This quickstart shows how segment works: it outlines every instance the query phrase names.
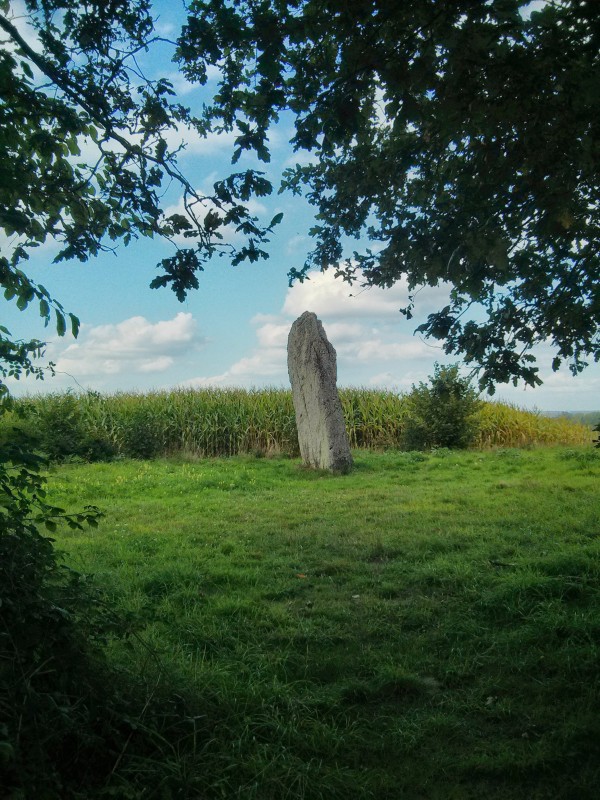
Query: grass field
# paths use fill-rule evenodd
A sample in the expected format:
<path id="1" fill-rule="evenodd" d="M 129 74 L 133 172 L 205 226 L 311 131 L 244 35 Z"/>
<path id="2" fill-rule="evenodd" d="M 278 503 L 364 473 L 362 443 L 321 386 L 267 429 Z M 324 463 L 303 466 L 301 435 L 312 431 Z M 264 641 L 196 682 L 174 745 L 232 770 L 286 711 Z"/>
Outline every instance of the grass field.
<path id="1" fill-rule="evenodd" d="M 97 502 L 107 513 L 97 530 L 63 533 L 58 541 L 72 567 L 93 575 L 123 607 L 144 619 L 143 641 L 111 644 L 112 662 L 142 677 L 150 688 L 166 683 L 173 698 L 173 712 L 156 735 L 158 758 L 120 753 L 106 784 L 106 796 L 155 798 L 324 799 L 546 798 L 597 799 L 600 782 L 600 451 L 581 447 L 520 450 L 355 453 L 356 466 L 351 476 L 335 477 L 303 470 L 294 459 L 238 457 L 232 459 L 133 461 L 56 467 L 51 482 L 52 500 L 69 508 Z M 144 714 L 132 722 L 131 751 Z"/>

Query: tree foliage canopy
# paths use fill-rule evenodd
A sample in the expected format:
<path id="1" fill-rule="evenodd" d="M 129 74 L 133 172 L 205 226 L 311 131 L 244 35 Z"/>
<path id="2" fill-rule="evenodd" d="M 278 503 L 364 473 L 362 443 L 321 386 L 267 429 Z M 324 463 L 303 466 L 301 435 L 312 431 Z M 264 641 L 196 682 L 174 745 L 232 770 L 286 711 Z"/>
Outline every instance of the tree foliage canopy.
<path id="1" fill-rule="evenodd" d="M 258 259 L 273 224 L 261 227 L 244 205 L 251 196 L 268 190 L 260 174 L 250 171 L 236 173 L 216 183 L 210 197 L 200 195 L 179 170 L 172 134 L 187 125 L 202 133 L 202 123 L 176 101 L 169 81 L 148 79 L 140 67 L 140 54 L 158 43 L 149 0 L 91 0 L 82 4 L 63 0 L 0 0 L 0 286 L 7 301 L 14 301 L 21 311 L 34 302 L 47 325 L 52 321 L 61 336 L 69 325 L 76 336 L 80 322 L 23 270 L 31 251 L 52 239 L 61 245 L 55 261 L 87 258 L 139 236 L 188 237 L 190 244 L 162 261 L 153 286 L 171 285 L 181 299 L 205 261 L 219 251 L 235 261 Z M 128 717 L 133 686 L 119 689 L 119 676 L 110 671 L 96 644 L 127 629 L 123 620 L 87 583 L 62 565 L 46 534 L 63 522 L 75 529 L 96 524 L 99 509 L 90 506 L 78 513 L 67 513 L 46 501 L 45 459 L 35 453 L 37 442 L 13 432 L 0 447 L 0 783 L 11 796 L 70 796 L 104 793 L 131 741 L 126 732 L 107 773 L 113 747 L 133 717 L 145 718 L 152 696 Z M 0 377 L 44 374 L 34 360 L 44 351 L 40 341 L 16 341 L 5 327 L 0 327 Z M 179 186 L 186 213 L 167 216 L 161 204 L 170 182 Z M 220 230 L 228 224 L 244 235 L 243 244 L 236 249 L 224 243 Z M 0 415 L 12 406 L 6 384 L 0 379 Z M 162 737 L 150 725 L 148 742 Z M 103 780 L 97 793 L 95 769 Z"/>
<path id="2" fill-rule="evenodd" d="M 11 0 L 0 0 L 0 233 L 4 234 L 0 264 L 0 285 L 7 300 L 14 300 L 20 310 L 36 301 L 47 324 L 53 319 L 61 336 L 69 325 L 76 336 L 79 321 L 22 271 L 32 249 L 52 239 L 61 244 L 55 260 L 76 259 L 82 260 L 139 236 L 187 237 L 190 247 L 177 247 L 174 255 L 160 262 L 161 273 L 151 282 L 154 287 L 170 285 L 181 300 L 187 289 L 197 286 L 196 274 L 215 253 L 227 254 L 235 264 L 245 258 L 254 261 L 266 255 L 261 247 L 273 226 L 260 226 L 244 205 L 250 197 L 271 190 L 259 173 L 252 171 L 235 173 L 217 182 L 210 196 L 199 195 L 177 166 L 178 147 L 171 144 L 184 136 L 186 126 L 202 134 L 204 125 L 176 101 L 172 85 L 165 79 L 148 79 L 140 65 L 140 54 L 158 45 L 150 0 L 92 0 L 84 4 L 63 0 L 24 0 L 26 16 L 18 16 Z M 15 342 L 5 328 L 0 328 L 0 377 L 41 371 L 32 363 L 42 348 L 41 342 Z M 186 213 L 166 216 L 161 204 L 165 190 L 173 182 L 180 187 Z M 244 235 L 244 244 L 237 249 L 223 242 L 222 229 L 229 224 Z"/>
<path id="3" fill-rule="evenodd" d="M 60 335 L 79 323 L 22 270 L 30 251 L 52 237 L 62 244 L 56 260 L 87 257 L 139 236 L 185 236 L 191 243 L 162 261 L 152 287 L 170 285 L 180 298 L 198 285 L 197 273 L 216 252 L 229 254 L 233 263 L 265 257 L 262 245 L 281 215 L 262 227 L 243 204 L 252 196 L 268 194 L 272 185 L 256 171 L 237 172 L 217 182 L 209 198 L 199 194 L 178 168 L 174 131 L 236 130 L 235 162 L 246 149 L 269 161 L 268 131 L 285 114 L 293 115 L 293 147 L 311 153 L 310 161 L 284 172 L 282 188 L 305 194 L 317 209 L 313 252 L 289 274 L 301 280 L 310 269 L 334 267 L 342 278 L 385 288 L 404 278 L 413 294 L 422 285 L 449 284 L 451 299 L 418 329 L 478 368 L 484 387 L 512 378 L 539 384 L 532 346 L 549 341 L 555 352 L 554 368 L 567 361 L 575 373 L 600 355 L 600 190 L 600 23 L 594 3 L 584 0 L 551 0 L 529 15 L 526 0 L 423 0 L 409 4 L 378 0 L 343 3 L 338 0 L 192 0 L 176 53 L 187 78 L 205 84 L 208 66 L 218 66 L 222 76 L 212 105 L 200 119 L 178 103 L 168 79 L 149 79 L 139 66 L 139 54 L 158 44 L 150 0 L 120 0 L 75 4 L 62 0 L 25 0 L 26 22 L 16 18 L 10 0 L 0 0 L 0 229 L 12 245 L 0 255 L 0 287 L 21 309 L 35 301 L 47 323 L 53 318 Z M 0 370 L 4 376 L 33 370 L 40 342 L 13 342 L 7 329 L 0 329 Z M 165 217 L 160 198 L 172 181 L 180 185 L 186 212 Z M 229 224 L 247 237 L 236 250 L 223 243 L 222 229 Z M 348 242 L 361 234 L 372 240 L 371 249 L 353 252 Z"/>
<path id="4" fill-rule="evenodd" d="M 268 130 L 285 111 L 294 114 L 293 148 L 311 152 L 311 162 L 286 171 L 282 186 L 305 195 L 318 209 L 314 249 L 303 267 L 290 274 L 301 278 L 309 269 L 333 267 L 350 282 L 360 275 L 368 285 L 387 287 L 405 276 L 410 289 L 447 282 L 452 287 L 450 303 L 432 315 L 418 330 L 444 341 L 445 350 L 480 368 L 481 384 L 492 388 L 496 381 L 524 379 L 529 384 L 540 383 L 531 349 L 537 343 L 552 342 L 555 370 L 566 360 L 574 372 L 582 370 L 590 356 L 599 360 L 600 282 L 600 18 L 596 3 L 587 0 L 551 0 L 529 15 L 527 0 L 359 0 L 349 3 L 338 0 L 193 0 L 179 44 L 178 56 L 188 78 L 204 82 L 209 63 L 222 70 L 221 88 L 207 117 L 215 129 L 238 130 L 236 155 L 249 148 L 268 161 Z M 348 253 L 347 238 L 367 233 L 373 250 Z"/>

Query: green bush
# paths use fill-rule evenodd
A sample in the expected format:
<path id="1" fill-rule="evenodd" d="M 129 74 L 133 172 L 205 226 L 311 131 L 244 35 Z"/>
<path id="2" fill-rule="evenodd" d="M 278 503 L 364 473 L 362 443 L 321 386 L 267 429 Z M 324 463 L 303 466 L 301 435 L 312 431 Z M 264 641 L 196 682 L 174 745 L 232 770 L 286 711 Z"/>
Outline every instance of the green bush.
<path id="1" fill-rule="evenodd" d="M 90 507 L 72 515 L 47 503 L 44 470 L 48 463 L 21 431 L 18 440 L 0 442 L 0 797 L 75 800 L 112 797 L 132 798 L 146 796 L 148 786 L 160 786 L 160 797 L 199 796 L 186 793 L 187 776 L 168 769 L 173 755 L 171 737 L 183 742 L 200 710 L 160 674 L 160 664 L 150 676 L 108 663 L 106 646 L 111 640 L 128 638 L 137 633 L 144 620 L 116 610 L 115 601 L 87 578 L 65 567 L 45 532 L 52 532 L 61 523 L 76 529 L 96 524 L 98 509 Z M 0 418 L 8 412 L 0 403 Z"/>
<path id="2" fill-rule="evenodd" d="M 436 364 L 434 374 L 430 379 L 429 385 L 422 382 L 417 386 L 413 385 L 412 390 L 407 399 L 407 409 L 403 434 L 403 448 L 410 450 L 437 448 L 467 448 L 474 443 L 478 432 L 476 416 L 482 404 L 476 390 L 472 388 L 469 378 L 460 377 L 457 365 L 443 366 Z"/>
<path id="3" fill-rule="evenodd" d="M 72 527 L 81 529 L 84 523 L 95 525 L 98 511 L 90 507 L 80 514 L 70 515 L 46 503 L 45 479 L 40 471 L 48 464 L 21 432 L 19 440 L 0 445 L 0 783 L 6 787 L 17 787 L 25 792 L 24 796 L 34 796 L 38 790 L 52 790 L 44 796 L 60 796 L 61 786 L 56 764 L 64 765 L 67 752 L 82 749 L 81 734 L 93 731 L 89 699 L 98 676 L 94 664 L 98 653 L 97 644 L 108 632 L 103 609 L 77 575 L 61 565 L 50 540 L 39 529 L 55 530 L 58 521 L 64 521 Z M 71 752 L 67 760 L 72 765 L 74 758 Z"/>

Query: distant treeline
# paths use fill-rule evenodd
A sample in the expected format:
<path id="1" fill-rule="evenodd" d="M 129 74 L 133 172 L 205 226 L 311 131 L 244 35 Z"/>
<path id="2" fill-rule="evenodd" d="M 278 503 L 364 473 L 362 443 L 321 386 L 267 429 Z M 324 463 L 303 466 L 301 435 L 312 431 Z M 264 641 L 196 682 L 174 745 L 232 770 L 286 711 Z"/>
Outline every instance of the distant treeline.
<path id="1" fill-rule="evenodd" d="M 553 415 L 555 418 L 564 419 L 584 425 L 589 427 L 593 427 L 599 423 L 600 423 L 600 411 L 594 411 L 592 412 L 563 412 Z"/>
<path id="2" fill-rule="evenodd" d="M 5 442 L 21 436 L 33 438 L 38 448 L 53 459 L 81 458 L 87 460 L 101 460 L 119 457 L 149 458 L 183 454 L 206 457 L 252 453 L 259 456 L 278 454 L 297 455 L 298 447 L 291 391 L 281 389 L 249 390 L 208 388 L 197 390 L 186 389 L 142 394 L 120 393 L 105 395 L 94 393 L 41 395 L 17 400 L 13 411 L 3 416 L 0 432 L 0 440 Z M 551 417 L 499 403 L 482 402 L 475 416 L 475 447 L 512 447 L 559 444 L 577 445 L 592 442 L 590 426 L 570 417 Z M 406 449 L 405 431 L 410 408 L 410 396 L 387 391 L 357 388 L 340 391 L 350 441 L 353 448 L 382 449 Z"/>

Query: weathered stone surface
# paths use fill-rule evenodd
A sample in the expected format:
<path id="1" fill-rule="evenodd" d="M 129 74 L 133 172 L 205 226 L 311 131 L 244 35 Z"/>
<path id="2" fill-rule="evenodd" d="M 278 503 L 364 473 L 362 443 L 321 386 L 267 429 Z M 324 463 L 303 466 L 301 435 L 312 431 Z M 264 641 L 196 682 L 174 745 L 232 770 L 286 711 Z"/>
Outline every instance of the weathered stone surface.
<path id="1" fill-rule="evenodd" d="M 310 467 L 345 473 L 349 471 L 353 464 L 341 405 L 336 385 L 337 373 L 335 350 L 328 340 L 322 325 L 314 313 L 306 311 L 292 324 L 288 339 L 288 370 L 291 383 L 297 425 L 300 450 L 303 462 Z"/>

